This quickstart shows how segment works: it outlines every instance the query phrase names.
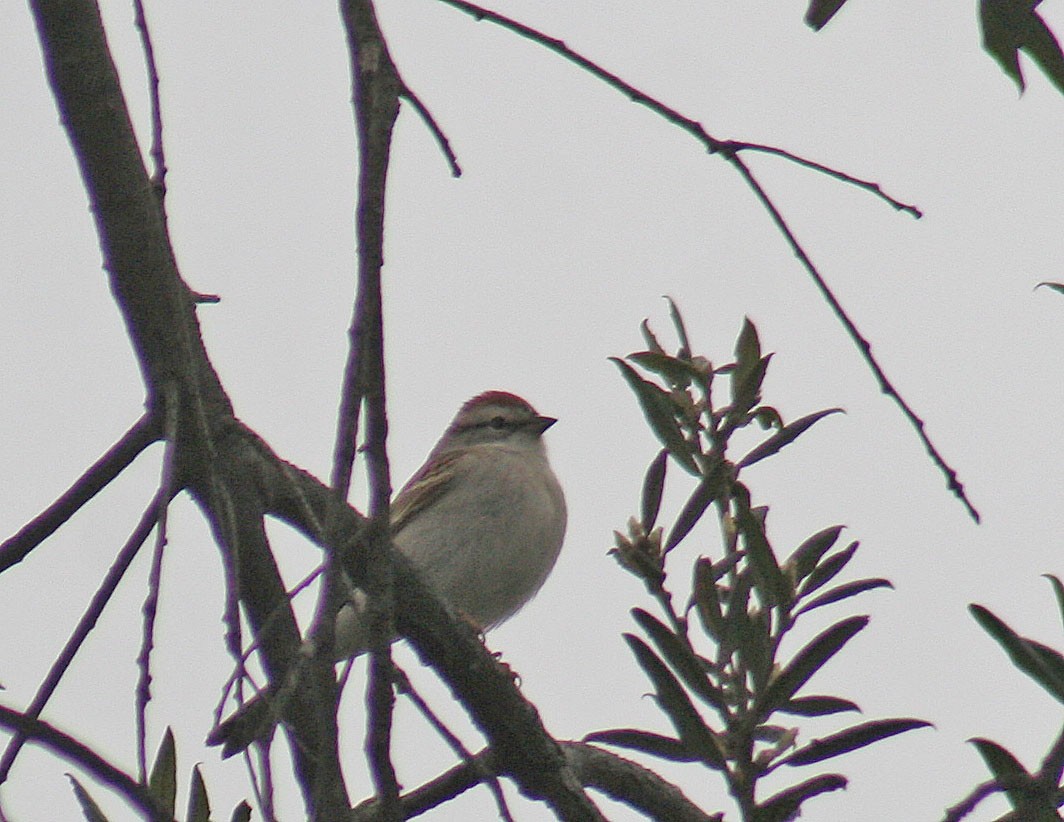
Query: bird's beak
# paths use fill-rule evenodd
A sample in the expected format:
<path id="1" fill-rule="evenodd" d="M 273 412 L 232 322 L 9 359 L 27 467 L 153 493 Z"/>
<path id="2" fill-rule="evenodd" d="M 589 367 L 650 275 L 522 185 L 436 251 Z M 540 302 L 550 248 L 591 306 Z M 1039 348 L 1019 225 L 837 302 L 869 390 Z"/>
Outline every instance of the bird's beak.
<path id="1" fill-rule="evenodd" d="M 531 426 L 538 434 L 542 434 L 553 425 L 557 422 L 556 418 L 544 416 L 536 416 L 531 422 Z"/>

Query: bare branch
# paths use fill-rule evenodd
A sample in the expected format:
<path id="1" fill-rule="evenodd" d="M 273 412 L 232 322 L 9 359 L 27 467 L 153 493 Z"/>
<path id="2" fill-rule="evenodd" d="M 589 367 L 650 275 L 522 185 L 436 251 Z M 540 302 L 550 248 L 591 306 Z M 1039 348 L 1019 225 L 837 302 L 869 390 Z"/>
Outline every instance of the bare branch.
<path id="1" fill-rule="evenodd" d="M 95 625 L 123 577 L 156 523 L 160 506 L 166 503 L 164 491 L 160 490 L 141 516 L 140 520 L 95 593 L 89 605 L 23 714 L 30 719 L 38 718 L 84 642 Z M 0 760 L 0 784 L 6 780 L 25 740 L 24 736 L 16 734 L 10 741 Z"/>
<path id="2" fill-rule="evenodd" d="M 456 178 L 462 176 L 462 169 L 446 135 L 431 112 L 416 94 L 404 81 L 400 96 L 410 103 L 421 118 L 435 139 L 441 151 L 447 160 L 451 170 L 452 176 Z"/>
<path id="3" fill-rule="evenodd" d="M 33 740 L 81 768 L 118 792 L 155 822 L 173 822 L 172 816 L 159 805 L 149 790 L 84 744 L 38 719 L 21 714 L 9 708 L 0 706 L 0 725 L 9 728 L 21 738 Z"/>
<path id="4" fill-rule="evenodd" d="M 144 415 L 64 493 L 46 509 L 0 546 L 0 573 L 21 561 L 35 548 L 72 517 L 77 511 L 132 463 L 136 457 L 157 440 L 159 435 L 158 428 L 151 415 Z"/>
<path id="5" fill-rule="evenodd" d="M 163 129 L 160 94 L 159 90 L 160 84 L 154 50 L 142 0 L 134 0 L 135 24 L 140 36 L 147 70 L 152 123 L 152 140 L 150 152 L 154 166 L 152 180 L 161 202 L 165 198 L 167 169 L 163 141 Z"/>

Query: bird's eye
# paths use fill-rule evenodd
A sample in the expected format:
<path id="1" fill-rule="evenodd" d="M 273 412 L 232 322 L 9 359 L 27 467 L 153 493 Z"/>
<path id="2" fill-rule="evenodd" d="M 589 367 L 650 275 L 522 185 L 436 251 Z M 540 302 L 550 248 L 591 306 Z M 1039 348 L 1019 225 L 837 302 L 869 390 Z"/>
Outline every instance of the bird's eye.
<path id="1" fill-rule="evenodd" d="M 491 427 L 495 429 L 501 429 L 505 427 L 507 423 L 505 418 L 500 415 L 492 418 L 490 422 Z"/>

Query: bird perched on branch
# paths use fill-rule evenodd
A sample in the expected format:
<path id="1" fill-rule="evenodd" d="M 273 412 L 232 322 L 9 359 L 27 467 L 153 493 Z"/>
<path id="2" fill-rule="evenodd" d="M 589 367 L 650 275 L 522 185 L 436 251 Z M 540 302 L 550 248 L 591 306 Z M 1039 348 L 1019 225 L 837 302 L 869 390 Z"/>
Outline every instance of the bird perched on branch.
<path id="1" fill-rule="evenodd" d="M 539 589 L 552 569 L 562 545 L 566 524 L 564 495 L 548 461 L 542 435 L 557 419 L 538 414 L 527 401 L 509 392 L 489 391 L 466 401 L 431 452 L 426 461 L 399 492 L 391 506 L 393 546 L 410 560 L 425 582 L 453 608 L 487 631 L 515 614 Z M 223 744 L 225 756 L 240 751 L 270 727 L 267 698 L 257 696 L 212 732 L 208 744 Z M 336 618 L 334 646 L 338 661 L 365 652 L 368 636 L 364 618 L 364 595 L 356 589 Z"/>

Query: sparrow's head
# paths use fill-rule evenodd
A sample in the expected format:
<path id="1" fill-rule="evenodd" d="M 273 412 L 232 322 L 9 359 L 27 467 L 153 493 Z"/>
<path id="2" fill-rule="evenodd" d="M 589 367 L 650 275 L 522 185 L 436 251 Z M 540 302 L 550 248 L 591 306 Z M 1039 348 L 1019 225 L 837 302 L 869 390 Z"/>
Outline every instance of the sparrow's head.
<path id="1" fill-rule="evenodd" d="M 469 400 L 462 406 L 449 427 L 444 438 L 450 446 L 466 446 L 484 443 L 500 442 L 533 444 L 538 443 L 542 434 L 556 422 L 555 418 L 539 415 L 527 401 L 513 394 L 500 391 L 488 391 Z"/>

